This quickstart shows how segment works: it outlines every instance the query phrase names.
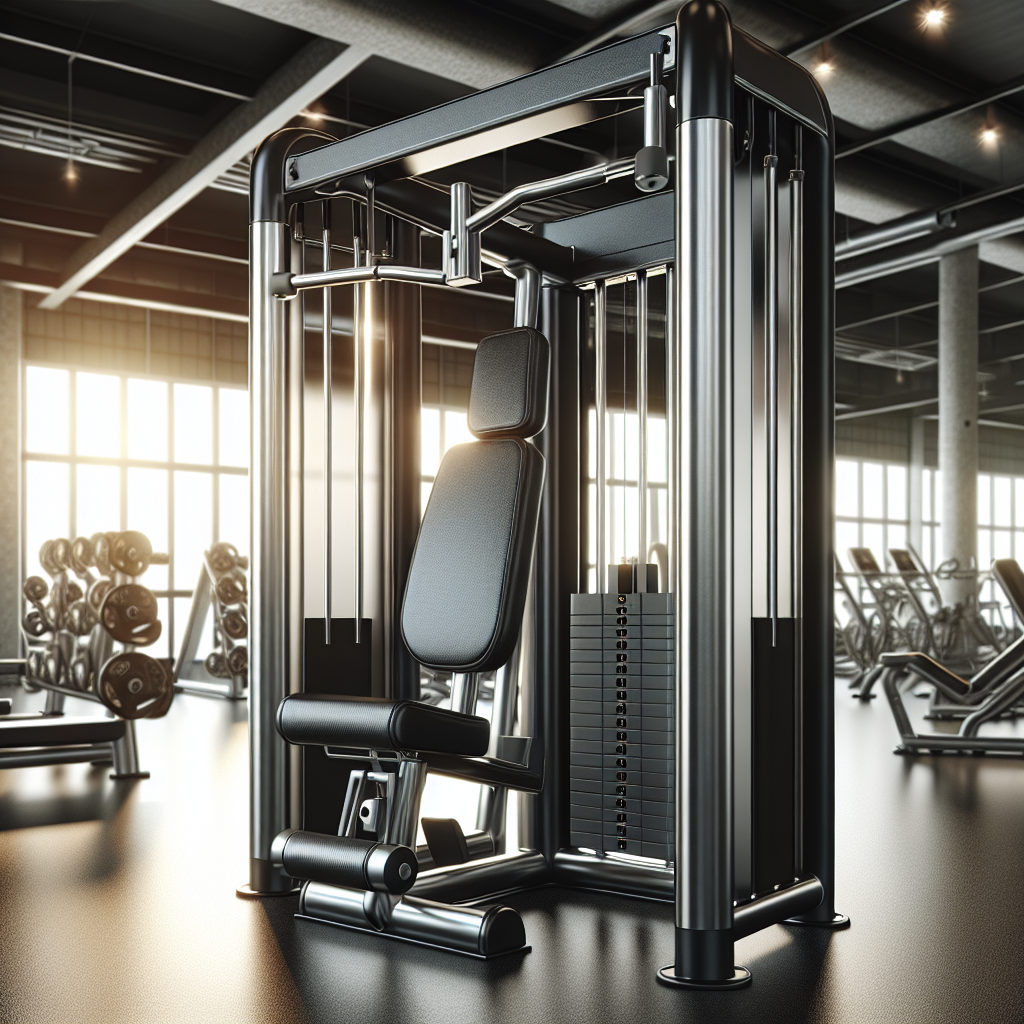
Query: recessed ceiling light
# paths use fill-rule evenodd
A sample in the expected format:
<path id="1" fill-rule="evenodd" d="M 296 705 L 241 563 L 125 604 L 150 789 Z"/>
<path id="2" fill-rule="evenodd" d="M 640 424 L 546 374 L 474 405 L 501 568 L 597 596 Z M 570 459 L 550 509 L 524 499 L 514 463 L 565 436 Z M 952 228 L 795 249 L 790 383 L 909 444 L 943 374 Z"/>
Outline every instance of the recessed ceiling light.
<path id="1" fill-rule="evenodd" d="M 946 15 L 944 10 L 940 8 L 931 8 L 924 13 L 924 22 L 927 27 L 935 27 L 941 24 L 944 20 Z"/>
<path id="2" fill-rule="evenodd" d="M 79 180 L 79 174 L 73 160 L 68 159 L 63 176 L 65 181 L 69 184 L 73 185 Z"/>
<path id="3" fill-rule="evenodd" d="M 992 145 L 998 140 L 998 132 L 993 128 L 985 128 L 980 134 L 981 142 L 986 145 Z"/>
<path id="4" fill-rule="evenodd" d="M 832 72 L 833 68 L 832 64 L 827 61 L 823 61 L 816 66 L 815 73 L 819 75 L 826 76 Z"/>

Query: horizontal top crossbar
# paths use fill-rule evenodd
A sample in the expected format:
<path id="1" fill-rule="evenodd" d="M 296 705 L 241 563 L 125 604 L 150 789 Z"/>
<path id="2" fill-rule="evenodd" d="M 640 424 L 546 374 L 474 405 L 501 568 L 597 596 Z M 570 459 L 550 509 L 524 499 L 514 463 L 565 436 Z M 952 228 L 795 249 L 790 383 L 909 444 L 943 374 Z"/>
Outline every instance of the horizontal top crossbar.
<path id="1" fill-rule="evenodd" d="M 674 41 L 666 60 L 666 70 L 673 66 L 675 27 L 667 26 L 512 80 L 291 158 L 285 176 L 287 193 L 299 192 L 371 170 L 382 180 L 418 175 L 590 122 L 612 113 L 594 99 L 648 79 L 651 53 L 657 47 L 659 36 L 667 36 Z M 803 68 L 734 28 L 734 69 L 737 85 L 778 106 L 820 134 L 828 134 L 829 122 L 813 80 Z"/>

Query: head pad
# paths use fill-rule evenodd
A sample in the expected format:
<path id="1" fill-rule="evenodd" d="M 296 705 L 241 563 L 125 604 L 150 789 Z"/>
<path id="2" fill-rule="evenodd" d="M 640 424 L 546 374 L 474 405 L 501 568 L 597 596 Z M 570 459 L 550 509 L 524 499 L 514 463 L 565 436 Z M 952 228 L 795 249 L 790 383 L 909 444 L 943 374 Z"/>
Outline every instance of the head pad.
<path id="1" fill-rule="evenodd" d="M 545 337 L 533 328 L 519 327 L 485 337 L 477 346 L 469 403 L 468 424 L 470 431 L 478 438 L 513 436 L 528 438 L 540 432 L 546 423 L 549 364 L 549 346 Z"/>

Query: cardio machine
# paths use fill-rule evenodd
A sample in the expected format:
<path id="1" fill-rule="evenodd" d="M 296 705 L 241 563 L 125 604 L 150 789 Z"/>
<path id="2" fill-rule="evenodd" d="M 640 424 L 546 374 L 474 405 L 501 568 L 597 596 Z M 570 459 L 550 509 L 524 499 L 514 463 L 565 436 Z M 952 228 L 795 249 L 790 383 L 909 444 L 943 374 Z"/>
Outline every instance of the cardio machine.
<path id="1" fill-rule="evenodd" d="M 693 0 L 673 24 L 338 142 L 306 128 L 280 131 L 259 148 L 252 167 L 250 348 L 252 533 L 250 593 L 251 896 L 298 893 L 301 917 L 482 958 L 525 952 L 530 936 L 500 894 L 543 885 L 598 889 L 675 902 L 675 961 L 657 975 L 665 984 L 701 988 L 742 987 L 751 975 L 733 962 L 734 940 L 777 922 L 835 928 L 849 922 L 834 910 L 834 783 L 831 505 L 833 448 L 833 130 L 825 97 L 805 70 L 734 28 L 720 3 Z M 516 279 L 513 329 L 480 340 L 474 366 L 468 426 L 480 440 L 447 453 L 421 523 L 418 518 L 419 289 L 478 287 L 486 264 Z M 622 99 L 643 117 L 643 145 L 632 155 L 519 186 L 483 205 L 458 174 L 462 162 L 597 121 Z M 448 819 L 423 820 L 426 848 L 414 847 L 422 783 L 431 771 L 481 784 L 479 829 L 468 834 Z M 631 175 L 642 195 L 525 230 L 510 219 L 521 204 L 604 184 Z M 419 667 L 452 672 L 450 708 L 420 701 Z M 350 312 L 351 371 L 335 372 L 332 301 Z M 333 266 L 339 245 L 331 206 L 352 203 L 351 265 Z M 323 370 L 306 357 L 305 330 L 314 295 L 321 315 Z M 665 435 L 664 494 L 648 471 L 656 419 Z M 518 848 L 509 850 L 503 828 L 510 794 L 519 802 Z M 497 670 L 489 721 L 479 711 L 479 673 Z M 420 236 L 440 239 L 438 266 L 422 266 Z M 615 468 L 635 436 L 639 480 Z M 619 543 L 633 508 L 640 530 L 633 552 Z M 644 563 L 660 543 L 667 554 L 667 578 Z M 423 179 L 436 172 L 456 180 L 444 191 Z M 339 408 L 350 425 L 341 436 L 330 423 Z"/>

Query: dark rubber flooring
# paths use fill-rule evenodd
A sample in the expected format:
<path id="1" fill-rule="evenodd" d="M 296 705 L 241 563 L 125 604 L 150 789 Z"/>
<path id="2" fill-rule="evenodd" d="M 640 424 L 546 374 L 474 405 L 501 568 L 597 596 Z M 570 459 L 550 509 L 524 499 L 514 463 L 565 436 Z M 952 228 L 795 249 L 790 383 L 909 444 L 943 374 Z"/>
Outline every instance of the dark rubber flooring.
<path id="1" fill-rule="evenodd" d="M 1024 1021 L 1024 761 L 985 758 L 903 759 L 891 754 L 897 735 L 885 703 L 858 704 L 838 689 L 838 907 L 852 917 L 852 928 L 834 933 L 777 926 L 737 943 L 737 959 L 754 973 L 750 988 L 726 993 L 692 993 L 659 987 L 654 972 L 673 956 L 670 906 L 592 893 L 540 889 L 508 900 L 523 911 L 532 954 L 484 963 L 293 919 L 295 898 L 244 901 L 233 894 L 247 868 L 246 707 L 200 697 L 180 696 L 166 720 L 139 723 L 140 752 L 153 777 L 135 784 L 109 781 L 106 770 L 77 766 L 0 770 L 0 1022 L 229 1022 L 233 1021 L 618 1022 L 1014 1022 Z M 42 695 L 17 695 L 20 707 L 41 704 Z"/>

